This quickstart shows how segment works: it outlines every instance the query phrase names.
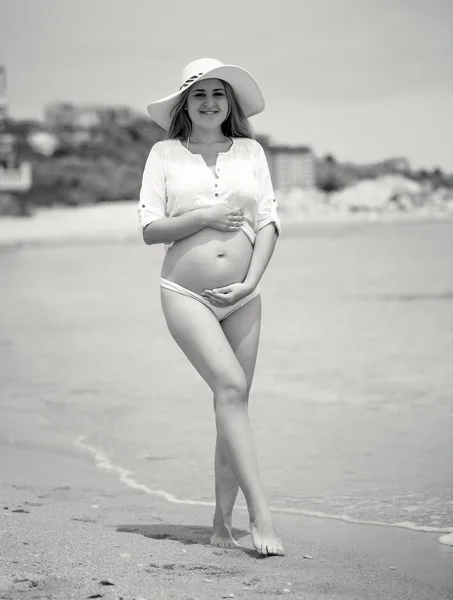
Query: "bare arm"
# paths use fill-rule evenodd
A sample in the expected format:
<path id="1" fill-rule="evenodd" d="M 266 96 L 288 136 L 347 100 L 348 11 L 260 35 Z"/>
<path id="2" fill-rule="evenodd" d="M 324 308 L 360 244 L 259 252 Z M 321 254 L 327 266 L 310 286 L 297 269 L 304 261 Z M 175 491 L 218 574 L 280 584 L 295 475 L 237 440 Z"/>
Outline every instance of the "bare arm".
<path id="1" fill-rule="evenodd" d="M 264 273 L 273 254 L 278 237 L 278 234 L 273 223 L 270 223 L 258 231 L 255 242 L 254 249 L 246 278 L 243 283 L 251 290 L 255 289 Z"/>
<path id="2" fill-rule="evenodd" d="M 143 231 L 143 238 L 146 244 L 169 243 L 180 240 L 193 234 L 205 227 L 209 227 L 223 231 L 230 231 L 238 229 L 244 223 L 244 218 L 241 211 L 225 204 L 203 208 L 195 209 L 186 214 L 174 217 L 160 218 L 152 222 L 145 227 Z"/>
<path id="3" fill-rule="evenodd" d="M 143 238 L 145 243 L 149 245 L 160 243 L 170 243 L 184 238 L 189 236 L 203 228 L 207 225 L 206 211 L 202 208 L 193 210 L 186 214 L 175 217 L 164 218 L 158 219 L 152 222 L 143 229 Z"/>

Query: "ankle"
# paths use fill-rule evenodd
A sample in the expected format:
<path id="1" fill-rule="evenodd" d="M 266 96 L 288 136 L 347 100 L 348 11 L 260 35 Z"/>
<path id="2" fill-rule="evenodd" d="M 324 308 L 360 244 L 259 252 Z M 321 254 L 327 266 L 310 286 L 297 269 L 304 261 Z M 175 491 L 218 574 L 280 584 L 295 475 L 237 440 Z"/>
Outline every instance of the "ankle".
<path id="1" fill-rule="evenodd" d="M 232 519 L 232 515 L 230 514 L 223 514 L 220 510 L 216 509 L 213 520 L 215 526 L 217 524 L 222 525 L 231 526 Z"/>
<path id="2" fill-rule="evenodd" d="M 269 508 L 266 503 L 266 506 L 261 506 L 256 509 L 249 509 L 249 520 L 251 524 L 258 525 L 261 523 L 270 523 L 273 521 L 271 513 Z"/>

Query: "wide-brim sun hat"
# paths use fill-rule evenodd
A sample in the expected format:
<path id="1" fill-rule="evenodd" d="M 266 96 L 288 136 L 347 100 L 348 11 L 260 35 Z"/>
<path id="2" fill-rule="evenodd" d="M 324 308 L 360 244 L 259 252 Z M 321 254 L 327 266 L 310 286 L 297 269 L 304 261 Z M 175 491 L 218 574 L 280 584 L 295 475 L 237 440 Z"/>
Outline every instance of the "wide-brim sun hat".
<path id="1" fill-rule="evenodd" d="M 265 106 L 263 95 L 254 77 L 246 70 L 238 66 L 225 64 L 216 59 L 204 58 L 193 61 L 185 66 L 181 75 L 181 84 L 178 91 L 147 105 L 147 111 L 151 118 L 165 130 L 169 129 L 172 118 L 171 111 L 180 99 L 181 94 L 195 83 L 204 79 L 216 78 L 227 82 L 232 86 L 236 97 L 246 117 L 250 117 L 263 111 Z"/>

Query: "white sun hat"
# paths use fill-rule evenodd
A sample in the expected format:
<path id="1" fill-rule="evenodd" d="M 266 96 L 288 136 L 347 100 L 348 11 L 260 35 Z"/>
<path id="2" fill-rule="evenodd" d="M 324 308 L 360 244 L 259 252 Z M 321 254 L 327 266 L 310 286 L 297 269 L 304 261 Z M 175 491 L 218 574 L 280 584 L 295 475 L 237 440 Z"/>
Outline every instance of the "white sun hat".
<path id="1" fill-rule="evenodd" d="M 181 83 L 179 91 L 147 105 L 148 113 L 155 122 L 167 131 L 170 127 L 172 115 L 171 111 L 178 101 L 182 93 L 197 81 L 210 78 L 216 78 L 228 82 L 232 87 L 246 117 L 250 117 L 263 111 L 265 106 L 263 95 L 254 77 L 247 71 L 239 66 L 231 65 L 226 65 L 216 59 L 210 58 L 202 58 L 185 65 L 181 75 Z"/>

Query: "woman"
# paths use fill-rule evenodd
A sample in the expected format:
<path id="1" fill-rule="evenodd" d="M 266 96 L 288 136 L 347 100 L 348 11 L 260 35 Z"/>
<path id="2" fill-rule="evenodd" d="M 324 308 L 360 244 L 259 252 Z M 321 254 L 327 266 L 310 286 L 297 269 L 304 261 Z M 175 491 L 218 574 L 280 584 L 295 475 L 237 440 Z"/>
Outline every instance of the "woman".
<path id="1" fill-rule="evenodd" d="M 165 243 L 166 251 L 162 269 L 161 296 L 163 312 L 171 335 L 213 392 L 217 434 L 215 457 L 215 483 L 216 503 L 211 544 L 225 547 L 238 546 L 231 533 L 232 513 L 239 486 L 246 498 L 254 547 L 263 555 L 283 555 L 283 546 L 275 531 L 271 515 L 260 479 L 248 413 L 248 399 L 254 371 L 259 340 L 261 313 L 259 282 L 272 255 L 280 228 L 268 167 L 262 147 L 253 139 L 247 118 L 264 110 L 264 100 L 255 79 L 242 68 L 224 64 L 214 59 L 200 59 L 187 65 L 182 72 L 182 84 L 177 92 L 147 106 L 152 119 L 168 131 L 168 139 L 153 145 L 145 167 L 138 210 L 146 244 Z"/>

